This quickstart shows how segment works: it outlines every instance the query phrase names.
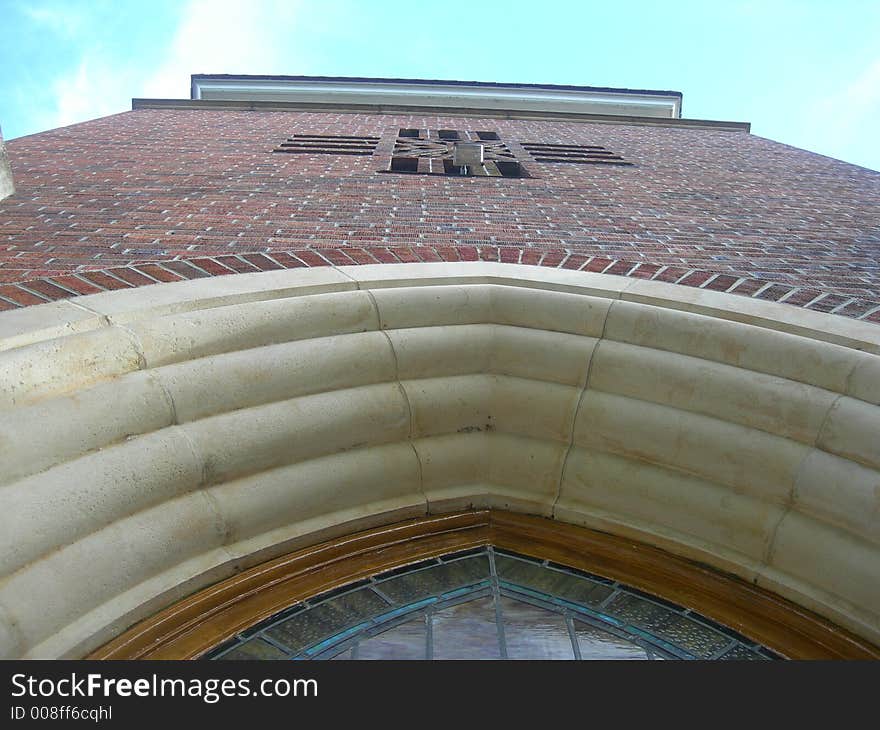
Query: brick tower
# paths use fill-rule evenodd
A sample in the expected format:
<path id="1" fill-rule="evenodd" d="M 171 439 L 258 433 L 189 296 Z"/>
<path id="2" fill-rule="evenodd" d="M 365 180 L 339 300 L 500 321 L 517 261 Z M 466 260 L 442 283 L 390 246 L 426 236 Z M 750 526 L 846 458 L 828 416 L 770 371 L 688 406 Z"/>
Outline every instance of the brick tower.
<path id="1" fill-rule="evenodd" d="M 15 190 L 0 202 L 0 459 L 4 509 L 0 511 L 0 646 L 6 657 L 199 656 L 214 652 L 293 656 L 325 646 L 246 631 L 312 598 L 407 565 L 477 549 L 488 551 L 486 600 L 510 600 L 512 561 L 538 558 L 618 585 L 602 605 L 616 606 L 645 593 L 675 607 L 646 651 L 679 656 L 877 657 L 880 614 L 880 174 L 750 134 L 748 123 L 684 119 L 679 92 L 467 82 L 295 77 L 193 76 L 190 100 L 134 99 L 132 111 L 6 142 Z M 685 622 L 703 638 L 690 644 L 667 627 Z M 243 590 L 270 572 L 284 589 Z M 217 613 L 217 591 L 241 608 L 236 615 Z M 586 601 L 581 619 L 603 632 L 607 627 Z M 635 609 L 625 625 L 649 631 Z M 333 570 L 317 558 L 335 549 Z M 365 639 L 338 639 L 348 652 Z M 588 652 L 572 637 L 575 656 Z"/>

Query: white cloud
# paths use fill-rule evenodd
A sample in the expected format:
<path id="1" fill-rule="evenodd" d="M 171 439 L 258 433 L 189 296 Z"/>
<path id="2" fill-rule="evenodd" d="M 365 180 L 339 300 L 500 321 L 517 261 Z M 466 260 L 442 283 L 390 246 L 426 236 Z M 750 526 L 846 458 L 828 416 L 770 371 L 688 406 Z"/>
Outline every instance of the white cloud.
<path id="1" fill-rule="evenodd" d="M 175 98 L 188 97 L 190 75 L 196 73 L 281 74 L 298 72 L 292 68 L 291 47 L 295 35 L 294 20 L 297 9 L 295 4 L 278 0 L 245 1 L 235 0 L 192 0 L 186 8 L 164 61 L 149 77 L 142 86 L 142 97 Z"/>
<path id="2" fill-rule="evenodd" d="M 30 21 L 47 29 L 59 35 L 67 37 L 73 37 L 82 29 L 82 16 L 70 7 L 54 5 L 35 6 L 31 4 L 21 3 L 16 8 L 27 17 Z"/>
<path id="3" fill-rule="evenodd" d="M 880 170 L 880 146 L 876 134 L 877 120 L 880 116 L 880 57 L 869 64 L 849 83 L 836 92 L 832 92 L 815 102 L 805 126 L 804 135 L 816 140 L 821 146 L 811 144 L 810 148 L 828 155 Z"/>
<path id="4" fill-rule="evenodd" d="M 862 123 L 867 115 L 871 115 L 875 123 L 877 113 L 880 109 L 880 58 L 878 58 L 863 71 L 858 77 L 824 104 L 829 115 L 833 114 L 839 127 L 845 128 Z"/>
<path id="5" fill-rule="evenodd" d="M 136 80 L 130 69 L 115 67 L 95 57 L 87 57 L 82 59 L 74 74 L 58 78 L 53 84 L 53 88 L 56 100 L 56 107 L 48 124 L 52 127 L 63 126 L 123 111 L 130 107 L 131 85 Z"/>
<path id="6" fill-rule="evenodd" d="M 163 98 L 189 98 L 190 75 L 194 73 L 293 74 L 302 72 L 295 57 L 295 46 L 297 5 L 289 0 L 192 0 L 181 10 L 179 23 L 168 35 L 168 43 L 157 46 L 151 56 L 126 60 L 110 57 L 98 42 L 85 49 L 74 71 L 59 76 L 51 84 L 55 98 L 55 108 L 40 120 L 45 128 L 59 127 L 130 109 L 132 97 Z M 32 18 L 57 32 L 83 25 L 71 14 L 43 8 L 28 11 Z"/>

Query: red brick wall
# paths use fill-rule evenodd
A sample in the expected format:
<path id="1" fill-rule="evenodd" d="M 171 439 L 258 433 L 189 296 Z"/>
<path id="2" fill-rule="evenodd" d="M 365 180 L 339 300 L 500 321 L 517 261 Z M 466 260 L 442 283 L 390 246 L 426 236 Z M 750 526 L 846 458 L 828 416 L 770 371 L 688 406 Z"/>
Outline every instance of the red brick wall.
<path id="1" fill-rule="evenodd" d="M 880 322 L 880 174 L 740 132 L 580 123 L 323 113 L 142 110 L 7 142 L 18 191 L 0 204 L 0 310 L 83 293 L 185 278 L 282 267 L 403 261 L 486 260 L 558 266 L 669 281 L 775 300 Z M 634 167 L 530 163 L 531 179 L 454 178 L 378 173 L 383 157 L 272 154 L 271 149 L 293 133 L 383 135 L 383 148 L 399 127 L 495 130 L 509 141 L 599 144 L 623 155 Z"/>

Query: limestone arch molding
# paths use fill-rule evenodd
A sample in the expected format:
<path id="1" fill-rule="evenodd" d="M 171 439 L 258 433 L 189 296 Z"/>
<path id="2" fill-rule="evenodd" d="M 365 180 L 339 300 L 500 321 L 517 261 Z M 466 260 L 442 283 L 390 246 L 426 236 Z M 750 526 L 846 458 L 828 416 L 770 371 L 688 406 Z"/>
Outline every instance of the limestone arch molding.
<path id="1" fill-rule="evenodd" d="M 436 263 L 305 269 L 228 276 L 92 295 L 0 314 L 0 652 L 7 657 L 79 657 L 181 598 L 247 568 L 320 541 L 416 517 L 482 507 L 538 515 L 639 541 L 750 581 L 876 644 L 880 636 L 880 336 L 876 325 L 725 294 L 584 272 L 487 263 Z"/>

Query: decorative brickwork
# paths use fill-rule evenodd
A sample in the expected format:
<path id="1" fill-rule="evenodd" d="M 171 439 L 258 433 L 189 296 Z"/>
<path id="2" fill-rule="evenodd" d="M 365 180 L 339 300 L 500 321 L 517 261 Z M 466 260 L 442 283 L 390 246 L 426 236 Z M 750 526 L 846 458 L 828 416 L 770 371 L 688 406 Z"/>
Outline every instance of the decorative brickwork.
<path id="1" fill-rule="evenodd" d="M 520 162 L 496 132 L 473 132 L 454 130 L 432 130 L 400 129 L 394 144 L 388 170 L 392 172 L 399 172 L 423 174 L 466 175 L 489 177 L 524 177 Z M 464 174 L 455 163 L 455 145 L 462 143 L 482 146 L 483 161 Z"/>
<path id="2" fill-rule="evenodd" d="M 574 145 L 559 143 L 529 143 L 523 142 L 522 145 L 537 162 L 590 164 L 594 163 L 603 164 L 619 164 L 624 165 L 633 164 L 626 161 L 620 156 L 599 145 Z"/>
<path id="3" fill-rule="evenodd" d="M 0 308 L 12 308 L 100 290 L 282 267 L 384 262 L 485 260 L 589 270 L 730 292 L 880 322 L 880 174 L 740 132 L 575 122 L 301 112 L 138 110 L 6 143 L 17 184 L 16 193 L 0 203 Z M 535 178 L 492 180 L 445 176 L 378 174 L 401 129 L 480 130 L 497 134 L 518 158 L 529 159 L 513 140 L 567 140 L 573 145 L 604 147 L 634 164 L 630 166 L 527 162 Z M 272 154 L 279 141 L 296 135 L 381 138 L 373 155 Z"/>
<path id="4" fill-rule="evenodd" d="M 379 140 L 379 137 L 350 136 L 338 135 L 317 135 L 295 134 L 272 151 L 276 152 L 308 154 L 335 154 L 368 155 L 372 154 Z"/>

